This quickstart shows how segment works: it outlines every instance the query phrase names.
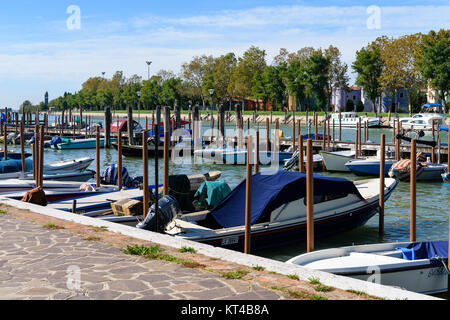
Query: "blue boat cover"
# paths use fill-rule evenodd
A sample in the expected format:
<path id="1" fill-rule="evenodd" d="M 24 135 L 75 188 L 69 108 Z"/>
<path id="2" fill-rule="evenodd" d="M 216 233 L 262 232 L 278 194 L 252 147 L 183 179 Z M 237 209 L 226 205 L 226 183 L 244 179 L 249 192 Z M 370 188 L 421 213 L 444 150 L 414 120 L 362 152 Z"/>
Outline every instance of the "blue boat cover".
<path id="1" fill-rule="evenodd" d="M 273 174 L 254 174 L 252 180 L 251 225 L 265 221 L 270 215 L 272 211 L 287 203 L 306 197 L 306 174 L 297 172 L 279 171 L 274 171 Z M 244 180 L 220 203 L 209 214 L 219 224 L 224 228 L 235 227 L 245 225 L 245 208 L 246 180 Z M 355 194 L 362 199 L 362 197 L 355 186 L 351 181 L 341 178 L 336 178 L 326 177 L 314 174 L 314 196 L 330 195 Z"/>
<path id="2" fill-rule="evenodd" d="M 442 105 L 443 104 L 438 103 L 428 103 L 424 104 L 421 108 L 425 108 L 440 107 L 441 109 Z"/>
<path id="3" fill-rule="evenodd" d="M 444 259 L 448 259 L 448 242 L 444 241 L 437 241 L 433 242 L 418 242 L 412 243 L 406 247 L 402 248 L 398 248 L 396 249 L 402 251 L 404 260 L 417 260 L 428 259 L 430 260 L 439 257 Z"/>
<path id="4" fill-rule="evenodd" d="M 8 160 L 4 160 L 0 161 L 0 174 L 13 173 L 19 172 L 22 171 L 22 160 L 20 159 L 10 159 Z M 26 165 L 25 171 L 27 171 L 28 172 L 32 170 L 32 159 L 26 158 L 25 161 L 25 167 Z"/>

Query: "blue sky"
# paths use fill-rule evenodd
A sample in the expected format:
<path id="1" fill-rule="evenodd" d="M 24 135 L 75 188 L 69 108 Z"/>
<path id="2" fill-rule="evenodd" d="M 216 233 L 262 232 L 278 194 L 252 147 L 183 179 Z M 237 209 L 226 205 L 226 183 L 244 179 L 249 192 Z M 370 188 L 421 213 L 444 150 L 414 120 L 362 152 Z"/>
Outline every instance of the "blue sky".
<path id="1" fill-rule="evenodd" d="M 193 0 L 187 1 L 172 0 L 160 1 L 131 0 L 125 1 L 114 0 L 30 1 L 16 0 L 10 3 L 2 3 L 0 30 L 0 106 L 16 108 L 26 99 L 38 104 L 47 90 L 53 99 L 65 91 L 74 92 L 80 90 L 81 82 L 92 76 L 97 76 L 104 72 L 108 78 L 117 70 L 123 70 L 126 76 L 136 74 L 147 78 L 146 60 L 152 60 L 151 74 L 163 68 L 178 73 L 182 63 L 188 61 L 195 55 L 210 54 L 215 56 L 232 51 L 239 55 L 253 44 L 267 51 L 267 61 L 269 65 L 281 47 L 293 52 L 305 46 L 327 47 L 331 44 L 340 48 L 345 62 L 350 65 L 354 59 L 356 51 L 381 35 L 395 36 L 450 27 L 450 1 L 295 1 L 291 0 L 271 1 L 242 0 L 214 1 Z M 66 23 L 70 16 L 66 8 L 75 4 L 81 11 L 80 29 L 69 30 Z M 373 5 L 380 7 L 380 28 L 368 28 L 367 22 L 371 15 L 366 10 Z"/>

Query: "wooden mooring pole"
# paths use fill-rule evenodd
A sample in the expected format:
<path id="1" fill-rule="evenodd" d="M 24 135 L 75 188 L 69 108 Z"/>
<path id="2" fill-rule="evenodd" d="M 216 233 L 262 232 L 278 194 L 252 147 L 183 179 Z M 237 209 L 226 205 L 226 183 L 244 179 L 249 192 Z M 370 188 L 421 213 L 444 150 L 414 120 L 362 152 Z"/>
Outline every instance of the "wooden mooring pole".
<path id="1" fill-rule="evenodd" d="M 96 187 L 99 188 L 100 188 L 100 128 L 98 125 L 96 128 Z"/>
<path id="2" fill-rule="evenodd" d="M 303 138 L 301 134 L 298 135 L 299 154 L 299 172 L 302 173 L 304 172 L 304 157 L 303 152 L 304 154 L 303 142 Z"/>
<path id="3" fill-rule="evenodd" d="M 122 182 L 123 184 L 122 177 L 122 133 L 119 127 L 118 130 L 118 139 L 117 143 L 118 147 L 117 146 L 118 154 L 118 189 L 121 190 L 122 190 Z"/>
<path id="4" fill-rule="evenodd" d="M 22 117 L 20 124 L 20 138 L 21 152 L 21 156 L 22 172 L 25 173 L 26 171 L 25 151 L 24 138 L 24 118 Z"/>
<path id="5" fill-rule="evenodd" d="M 260 141 L 259 130 L 257 130 L 256 133 L 255 151 L 254 166 L 255 166 L 254 170 L 255 174 L 259 173 L 259 145 Z"/>
<path id="6" fill-rule="evenodd" d="M 379 234 L 381 237 L 384 233 L 384 198 L 385 176 L 385 136 L 383 133 L 380 138 L 380 145 L 381 143 L 380 150 L 380 186 L 379 193 L 380 191 L 379 198 Z"/>
<path id="7" fill-rule="evenodd" d="M 149 180 L 148 173 L 149 175 L 148 164 L 148 146 L 147 141 L 148 137 L 148 133 L 149 132 L 145 131 L 142 134 L 142 138 L 143 154 L 142 152 L 143 160 L 143 218 L 145 219 L 149 210 L 150 197 L 149 196 Z"/>
<path id="8" fill-rule="evenodd" d="M 251 246 L 251 207 L 252 185 L 252 176 L 251 153 L 251 145 L 252 141 L 251 136 L 247 136 L 247 163 L 246 186 L 246 192 L 245 215 L 245 235 L 244 254 L 250 254 Z"/>
<path id="9" fill-rule="evenodd" d="M 164 109 L 164 162 L 164 196 L 168 196 L 169 194 L 169 155 L 170 133 L 170 110 L 167 106 Z"/>
<path id="10" fill-rule="evenodd" d="M 44 126 L 40 126 L 40 130 L 39 149 L 39 187 L 42 187 L 43 189 L 43 185 L 44 165 Z"/>
<path id="11" fill-rule="evenodd" d="M 307 178 L 306 185 L 306 193 L 307 215 L 307 252 L 309 253 L 314 251 L 314 198 L 313 163 L 313 153 L 312 140 L 308 138 L 307 145 L 307 151 L 306 174 Z"/>
<path id="12" fill-rule="evenodd" d="M 411 158 L 410 181 L 410 242 L 416 242 L 416 141 L 414 138 L 411 142 L 411 155 L 410 160 Z"/>
<path id="13" fill-rule="evenodd" d="M 7 124 L 5 121 L 4 126 L 4 161 L 8 160 L 8 155 L 7 138 Z"/>

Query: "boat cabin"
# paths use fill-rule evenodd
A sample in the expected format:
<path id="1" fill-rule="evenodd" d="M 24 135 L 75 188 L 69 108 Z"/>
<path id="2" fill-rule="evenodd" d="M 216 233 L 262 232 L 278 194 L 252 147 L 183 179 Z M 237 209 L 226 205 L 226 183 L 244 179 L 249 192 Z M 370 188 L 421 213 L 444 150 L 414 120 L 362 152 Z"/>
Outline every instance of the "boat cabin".
<path id="1" fill-rule="evenodd" d="M 111 124 L 111 133 L 116 133 L 120 131 L 121 132 L 127 132 L 128 130 L 128 120 L 126 119 L 122 119 L 124 120 L 113 120 Z M 133 132 L 135 133 L 139 133 L 143 131 L 144 130 L 140 124 L 137 121 L 133 120 Z M 104 130 L 105 129 L 101 130 L 104 131 Z"/>

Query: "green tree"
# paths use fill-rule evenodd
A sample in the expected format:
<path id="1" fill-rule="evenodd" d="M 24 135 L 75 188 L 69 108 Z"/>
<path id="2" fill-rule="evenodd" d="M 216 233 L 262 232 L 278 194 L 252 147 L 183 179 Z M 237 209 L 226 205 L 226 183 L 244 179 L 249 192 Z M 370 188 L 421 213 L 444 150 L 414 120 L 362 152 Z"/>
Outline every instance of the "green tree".
<path id="1" fill-rule="evenodd" d="M 236 67 L 234 70 L 232 78 L 231 90 L 233 94 L 242 99 L 242 101 L 252 95 L 255 84 L 255 74 L 259 73 L 260 75 L 264 72 L 266 65 L 266 52 L 258 48 L 259 47 L 252 46 L 245 52 L 244 52 L 243 56 L 238 58 L 238 62 Z"/>
<path id="2" fill-rule="evenodd" d="M 303 77 L 305 85 L 305 91 L 309 97 L 314 96 L 316 99 L 319 110 L 326 110 L 327 106 L 327 96 L 326 92 L 327 88 L 329 64 L 329 60 L 325 57 L 321 51 L 317 51 L 309 58 L 305 60 L 304 64 L 303 73 L 304 71 Z"/>
<path id="3" fill-rule="evenodd" d="M 379 49 L 376 47 L 367 46 L 356 53 L 356 60 L 353 62 L 352 67 L 357 74 L 355 83 L 363 88 L 363 90 L 372 104 L 374 113 L 377 113 L 377 109 L 375 105 L 376 100 L 381 94 L 381 86 L 379 80 L 383 70 L 383 63 Z M 380 114 L 381 110 L 379 110 Z"/>
<path id="4" fill-rule="evenodd" d="M 449 94 L 450 86 L 450 30 L 441 29 L 437 32 L 433 30 L 426 35 L 423 36 L 421 45 L 419 47 L 417 61 L 418 67 L 422 76 L 428 80 L 431 87 L 436 90 L 445 110 L 447 110 L 447 104 L 446 100 Z"/>
<path id="5" fill-rule="evenodd" d="M 343 63 L 341 60 L 341 54 L 338 48 L 330 45 L 328 49 L 325 49 L 324 53 L 325 57 L 329 60 L 328 79 L 327 84 L 328 106 L 329 110 L 334 111 L 331 108 L 332 93 L 334 88 L 340 88 L 346 90 L 348 87 L 349 78 L 347 74 L 348 68 L 347 64 Z"/>

